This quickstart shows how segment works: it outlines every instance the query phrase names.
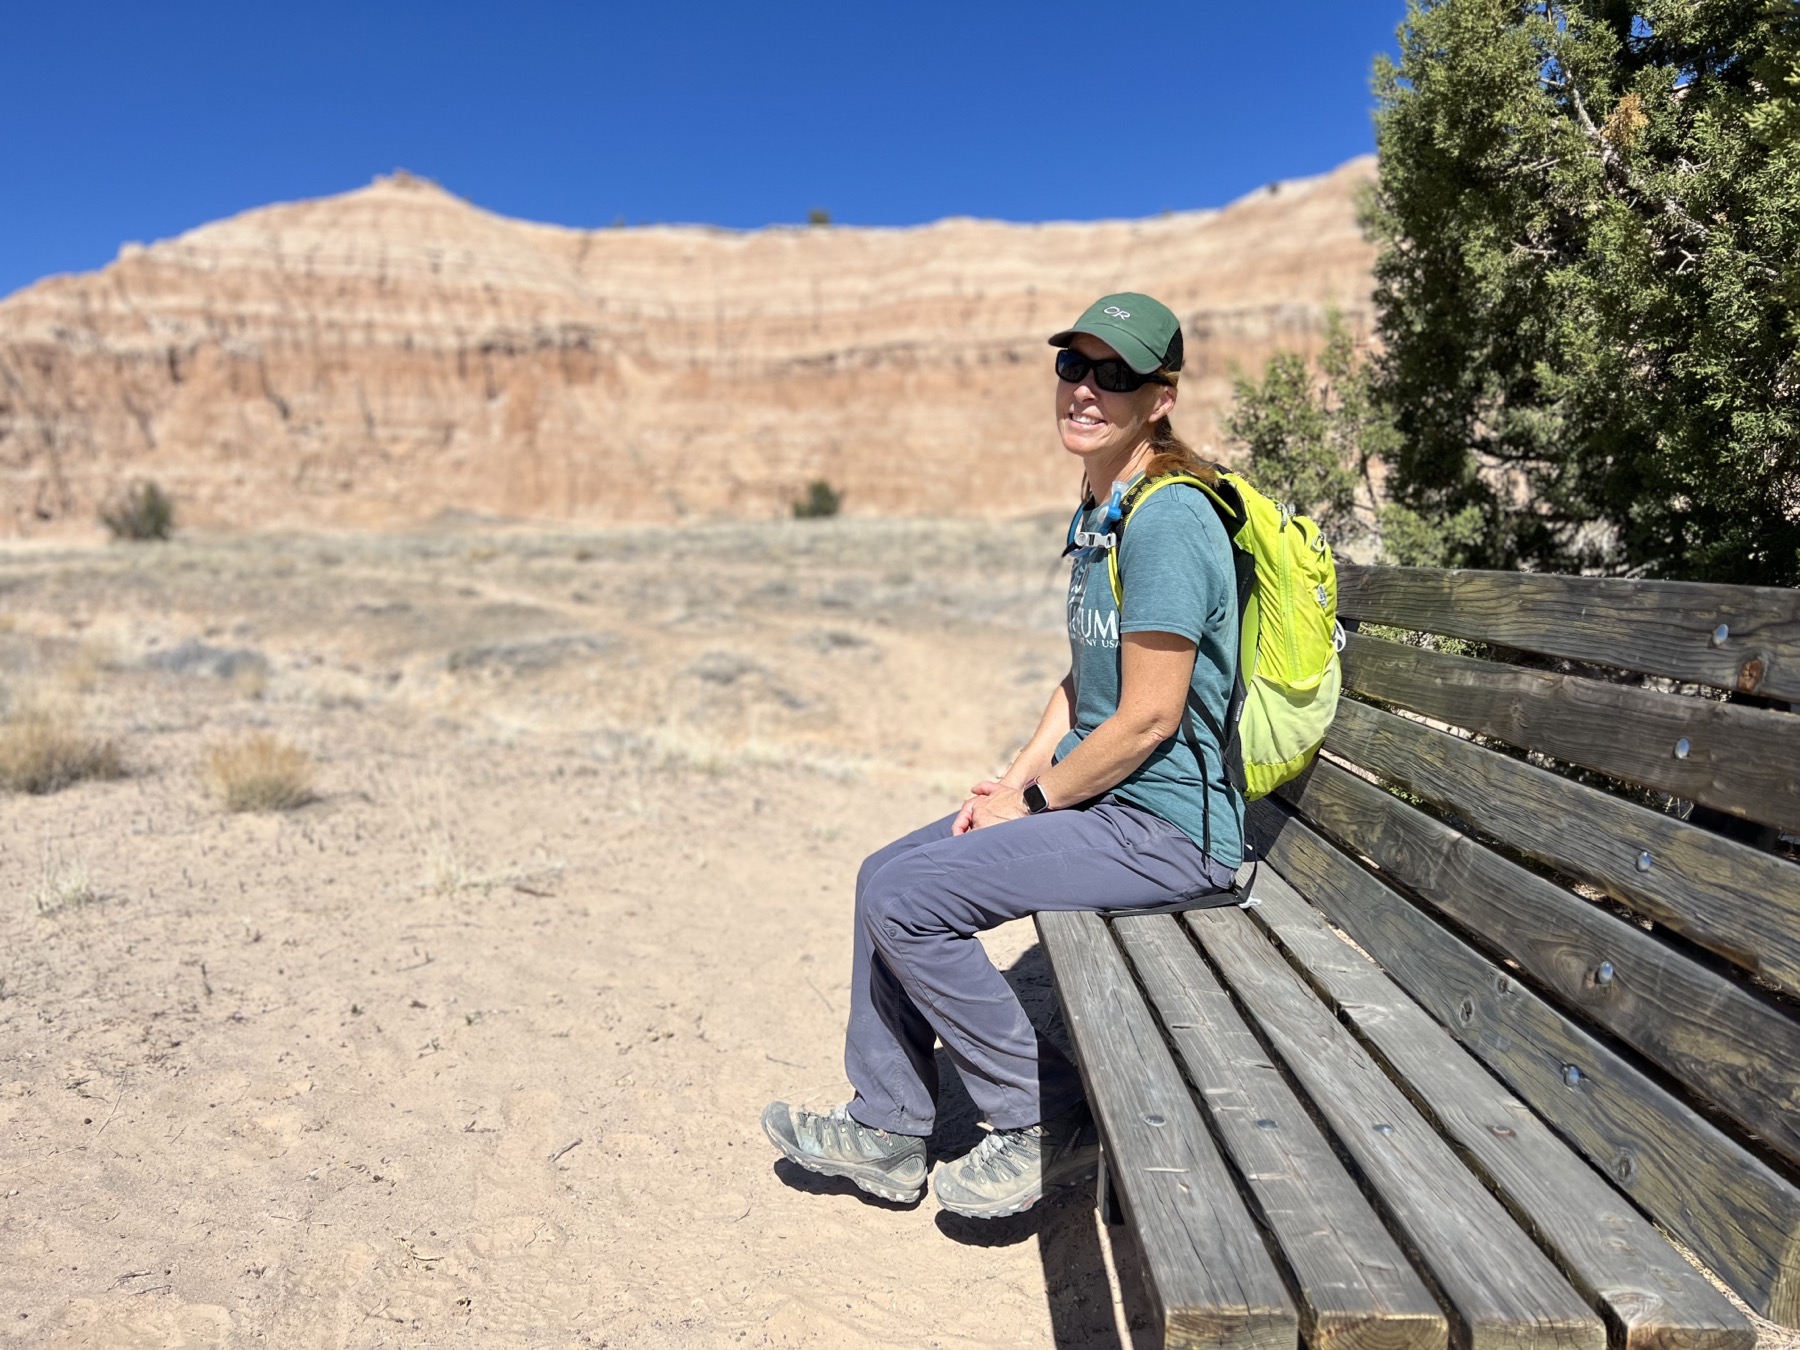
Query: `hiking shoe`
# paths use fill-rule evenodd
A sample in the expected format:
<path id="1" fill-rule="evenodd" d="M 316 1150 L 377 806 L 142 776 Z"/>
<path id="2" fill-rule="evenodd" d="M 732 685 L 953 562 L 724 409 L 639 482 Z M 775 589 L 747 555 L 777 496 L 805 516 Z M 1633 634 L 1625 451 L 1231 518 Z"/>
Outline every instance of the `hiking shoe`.
<path id="1" fill-rule="evenodd" d="M 1046 1186 L 1073 1180 L 1095 1164 L 1098 1156 L 1098 1136 L 1085 1102 L 1079 1102 L 1054 1119 L 1021 1129 L 993 1131 L 965 1157 L 939 1167 L 933 1189 L 943 1209 L 972 1218 L 997 1218 L 1024 1212 L 1040 1199 Z"/>
<path id="2" fill-rule="evenodd" d="M 922 1198 L 927 1168 L 926 1139 L 869 1128 L 851 1118 L 845 1105 L 824 1114 L 775 1101 L 765 1109 L 761 1121 L 767 1137 L 786 1158 L 813 1173 L 846 1178 L 866 1192 L 890 1201 L 913 1202 Z"/>

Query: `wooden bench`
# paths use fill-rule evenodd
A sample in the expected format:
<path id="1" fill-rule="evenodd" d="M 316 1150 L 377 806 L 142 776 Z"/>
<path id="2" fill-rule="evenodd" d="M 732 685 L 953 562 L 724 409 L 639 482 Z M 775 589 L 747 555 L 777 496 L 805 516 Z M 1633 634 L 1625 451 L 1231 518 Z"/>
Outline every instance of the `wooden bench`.
<path id="1" fill-rule="evenodd" d="M 1037 922 L 1102 1135 L 1101 1204 L 1132 1222 L 1166 1344 L 1277 1347 L 1639 1347 L 1750 1350 L 1754 1328 L 1667 1239 L 1677 1239 L 1764 1317 L 1800 1324 L 1800 953 L 1800 714 L 1800 591 L 1346 565 L 1340 575 L 1346 696 L 1322 757 L 1304 777 L 1249 810 L 1249 833 L 1262 858 L 1250 906 L 1107 922 L 1092 914 L 1043 913 Z"/>

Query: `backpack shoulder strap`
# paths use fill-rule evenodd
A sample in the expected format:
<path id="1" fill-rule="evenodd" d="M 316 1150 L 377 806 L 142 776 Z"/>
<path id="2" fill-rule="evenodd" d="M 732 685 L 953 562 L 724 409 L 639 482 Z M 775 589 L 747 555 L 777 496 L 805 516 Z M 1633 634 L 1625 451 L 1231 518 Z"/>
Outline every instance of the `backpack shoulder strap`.
<path id="1" fill-rule="evenodd" d="M 1214 465 L 1218 478 L 1215 484 L 1199 484 L 1219 515 L 1228 537 L 1235 547 L 1240 547 L 1238 535 L 1248 520 L 1248 512 L 1240 486 L 1245 484 L 1241 478 L 1223 465 Z"/>
<path id="2" fill-rule="evenodd" d="M 1223 466 L 1214 466 L 1220 469 L 1221 475 L 1217 487 L 1189 474 L 1169 474 L 1153 479 L 1141 479 L 1126 495 L 1119 524 L 1117 545 L 1107 553 L 1109 578 L 1116 606 L 1122 609 L 1123 583 L 1119 560 L 1124 530 L 1135 511 L 1151 496 L 1168 486 L 1185 485 L 1199 489 L 1218 514 L 1229 538 L 1234 540 L 1246 517 L 1241 497 L 1234 486 L 1224 476 Z"/>

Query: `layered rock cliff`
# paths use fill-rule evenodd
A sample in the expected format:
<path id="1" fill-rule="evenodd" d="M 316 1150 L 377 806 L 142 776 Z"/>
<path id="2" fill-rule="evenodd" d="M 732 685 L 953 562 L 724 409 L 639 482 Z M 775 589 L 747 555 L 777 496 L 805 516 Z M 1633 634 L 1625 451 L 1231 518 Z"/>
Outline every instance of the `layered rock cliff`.
<path id="1" fill-rule="evenodd" d="M 1372 252 L 1355 227 L 1353 196 L 1374 170 L 1362 159 L 1320 178 L 1274 185 L 1224 209 L 1136 221 L 1021 225 L 958 219 L 910 229 L 776 228 L 744 233 L 688 226 L 581 231 L 504 219 L 404 173 L 341 196 L 259 209 L 147 247 L 131 245 L 99 272 L 46 279 L 0 302 L 0 533 L 27 534 L 93 521 L 98 502 L 130 478 L 153 478 L 173 494 L 186 522 L 238 527 L 403 525 L 450 509 L 529 517 L 604 520 L 783 515 L 808 481 L 823 477 L 843 491 L 846 512 L 1006 515 L 1064 505 L 1076 481 L 1052 431 L 1048 335 L 1106 290 L 1146 290 L 1183 317 L 1189 356 L 1176 423 L 1193 441 L 1216 445 L 1234 364 L 1251 370 L 1275 347 L 1314 347 L 1328 305 L 1367 327 Z"/>

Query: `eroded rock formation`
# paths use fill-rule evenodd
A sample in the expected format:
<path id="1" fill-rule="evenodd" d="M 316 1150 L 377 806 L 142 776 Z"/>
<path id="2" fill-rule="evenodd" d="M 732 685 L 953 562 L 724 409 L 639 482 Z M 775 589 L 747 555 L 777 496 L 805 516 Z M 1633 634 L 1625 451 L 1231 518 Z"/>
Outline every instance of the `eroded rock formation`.
<path id="1" fill-rule="evenodd" d="M 1149 290 L 1183 316 L 1190 355 L 1176 424 L 1196 442 L 1216 445 L 1234 363 L 1252 369 L 1276 346 L 1314 347 L 1328 305 L 1367 327 L 1370 251 L 1354 224 L 1354 194 L 1374 170 L 1362 159 L 1320 178 L 1277 185 L 1220 210 L 1121 222 L 1020 225 L 958 219 L 910 229 L 774 228 L 746 233 L 696 227 L 577 230 L 504 219 L 405 174 L 338 197 L 262 208 L 147 247 L 131 245 L 97 273 L 48 278 L 0 302 L 0 532 L 24 534 L 93 522 L 98 502 L 130 478 L 151 477 L 173 494 L 187 523 L 242 527 L 403 525 L 451 509 L 530 517 L 611 520 L 783 514 L 808 481 L 822 477 L 843 491 L 846 512 L 1006 515 L 1064 505 L 1075 480 L 1053 437 L 1047 335 L 1108 289 Z"/>

